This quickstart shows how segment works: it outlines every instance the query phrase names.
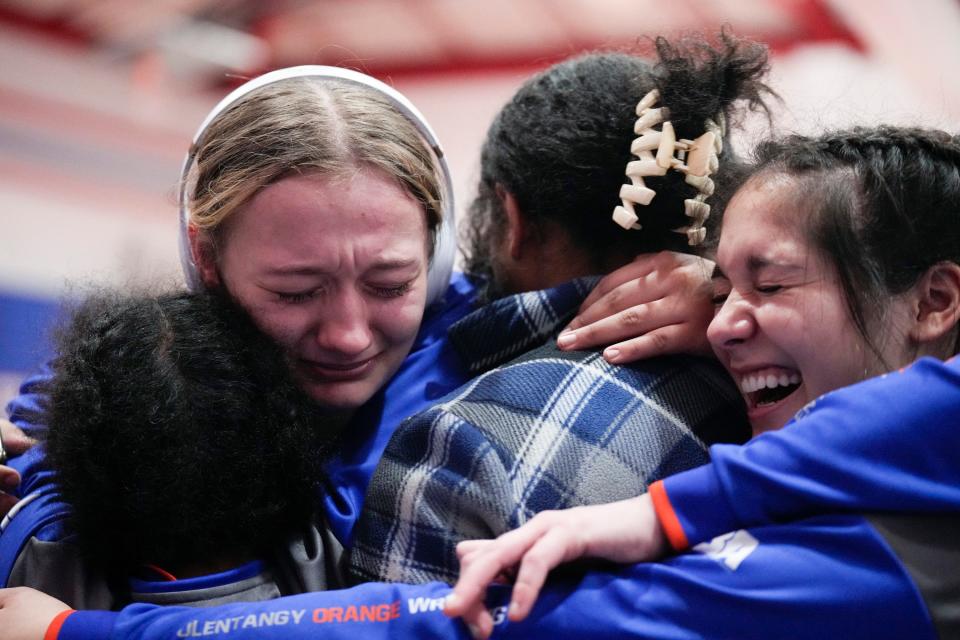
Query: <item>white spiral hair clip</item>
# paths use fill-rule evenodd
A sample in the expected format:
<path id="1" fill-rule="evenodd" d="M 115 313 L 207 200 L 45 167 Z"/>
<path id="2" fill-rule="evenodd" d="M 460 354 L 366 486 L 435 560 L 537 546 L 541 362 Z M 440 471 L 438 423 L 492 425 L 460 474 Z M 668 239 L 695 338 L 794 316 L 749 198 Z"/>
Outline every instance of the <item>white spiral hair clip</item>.
<path id="1" fill-rule="evenodd" d="M 685 174 L 685 180 L 700 192 L 695 198 L 684 201 L 686 215 L 691 218 L 691 224 L 674 230 L 687 235 L 689 244 L 693 246 L 704 242 L 706 232 L 703 223 L 709 217 L 710 207 L 705 201 L 714 191 L 714 184 L 710 177 L 718 168 L 725 127 L 723 114 L 719 113 L 716 121 L 709 119 L 705 121 L 705 133 L 694 140 L 677 140 L 667 107 L 655 108 L 660 96 L 655 88 L 648 93 L 637 103 L 634 131 L 638 136 L 631 145 L 631 153 L 640 159 L 627 163 L 626 174 L 631 180 L 631 184 L 623 184 L 620 191 L 621 205 L 616 207 L 612 217 L 615 222 L 626 229 L 641 229 L 634 205 L 649 205 L 656 193 L 644 184 L 644 177 L 665 175 L 668 170 L 673 169 Z M 652 128 L 662 124 L 660 132 Z"/>
<path id="2" fill-rule="evenodd" d="M 305 65 L 275 70 L 250 80 L 230 93 L 217 104 L 205 118 L 194 137 L 182 167 L 179 196 L 179 247 L 182 267 L 189 289 L 196 291 L 202 288 L 198 270 L 192 255 L 189 239 L 189 196 L 195 185 L 196 176 L 195 166 L 196 154 L 211 123 L 233 105 L 252 92 L 273 83 L 293 78 L 314 78 L 361 85 L 377 92 L 389 100 L 396 109 L 414 125 L 434 154 L 441 176 L 442 221 L 435 237 L 432 257 L 429 265 L 426 301 L 428 305 L 438 300 L 448 288 L 457 249 L 452 180 L 450 171 L 437 136 L 418 109 L 399 91 L 374 78 L 358 72 L 337 67 L 314 65 Z"/>

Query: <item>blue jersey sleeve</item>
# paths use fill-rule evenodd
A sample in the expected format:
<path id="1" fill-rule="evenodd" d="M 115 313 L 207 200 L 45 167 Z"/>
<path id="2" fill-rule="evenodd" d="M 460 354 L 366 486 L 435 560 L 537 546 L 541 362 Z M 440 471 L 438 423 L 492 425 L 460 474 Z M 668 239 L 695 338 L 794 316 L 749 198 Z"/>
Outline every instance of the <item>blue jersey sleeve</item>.
<path id="1" fill-rule="evenodd" d="M 66 505 L 60 500 L 52 472 L 46 464 L 43 446 L 38 444 L 22 455 L 13 458 L 7 463 L 21 474 L 21 483 L 15 493 L 21 500 L 8 515 L 0 521 L 0 586 L 6 586 L 12 570 L 23 548 L 31 538 L 35 537 L 45 542 L 55 542 L 63 537 L 62 523 L 69 513 Z M 34 438 L 42 438 L 47 426 L 41 422 L 46 395 L 44 388 L 53 375 L 48 365 L 39 372 L 27 378 L 21 386 L 19 395 L 7 405 L 10 421 Z"/>
<path id="2" fill-rule="evenodd" d="M 39 438 L 46 429 L 46 425 L 41 423 L 42 412 L 46 397 L 44 387 L 52 379 L 52 373 L 48 364 L 38 372 L 26 378 L 19 389 L 19 394 L 9 402 L 6 408 L 10 421 L 21 429 L 29 436 L 33 438 Z"/>
<path id="3" fill-rule="evenodd" d="M 43 410 L 46 400 L 45 386 L 49 383 L 53 375 L 49 365 L 45 365 L 39 372 L 27 378 L 20 387 L 19 394 L 8 403 L 7 410 L 10 421 L 34 439 L 42 439 L 47 427 L 42 421 Z M 18 497 L 23 497 L 44 489 L 50 490 L 53 485 L 52 474 L 46 466 L 42 447 L 34 446 L 23 455 L 12 458 L 9 464 L 21 474 L 21 483 L 17 490 Z"/>
<path id="4" fill-rule="evenodd" d="M 792 526 L 772 526 L 734 533 L 665 562 L 641 564 L 611 573 L 595 572 L 571 583 L 555 585 L 544 592 L 527 621 L 519 624 L 506 623 L 494 637 L 559 639 L 595 637 L 691 640 L 699 638 L 733 639 L 808 638 L 933 638 L 937 636 L 923 600 L 887 547 L 863 518 L 853 515 L 812 518 Z"/>
<path id="5" fill-rule="evenodd" d="M 895 557 L 863 518 L 852 516 L 824 516 L 795 525 L 760 528 L 725 539 L 662 563 L 643 564 L 619 570 L 564 576 L 548 585 L 527 621 L 515 624 L 505 620 L 506 587 L 493 587 L 489 603 L 496 622 L 494 639 L 556 640 L 591 637 L 630 638 L 832 638 L 853 637 L 926 639 L 937 637 L 921 597 Z M 195 609 L 133 605 L 118 613 L 76 612 L 68 617 L 59 634 L 60 640 L 108 638 L 115 640 L 169 640 L 191 638 L 315 640 L 399 638 L 469 638 L 463 623 L 445 618 L 440 610 L 450 587 L 437 583 L 419 586 L 373 583 L 347 590 L 307 594 L 258 603 Z"/>
<path id="6" fill-rule="evenodd" d="M 241 640 L 247 638 L 290 640 L 304 639 L 345 640 L 388 638 L 444 638 L 469 640 L 471 636 L 461 622 L 448 619 L 442 613 L 444 599 L 450 591 L 449 585 L 438 583 L 414 586 L 397 584 L 370 583 L 347 590 L 312 593 L 253 603 L 241 603 L 208 608 L 168 607 L 141 604 L 128 606 L 120 612 L 78 611 L 67 617 L 59 631 L 58 639 L 171 640 L 178 638 L 219 637 Z"/>
<path id="7" fill-rule="evenodd" d="M 45 542 L 56 542 L 64 537 L 63 523 L 69 512 L 67 506 L 60 500 L 53 473 L 46 463 L 43 445 L 36 445 L 22 455 L 13 458 L 7 463 L 21 474 L 21 483 L 15 493 L 21 500 L 0 523 L 0 586 L 7 586 L 11 572 L 24 547 L 32 537 Z M 6 406 L 11 421 L 31 437 L 41 440 L 47 427 L 42 422 L 43 407 L 46 401 L 46 393 L 44 388 L 53 375 L 48 364 L 39 372 L 27 378 L 20 387 L 19 394 Z"/>
<path id="8" fill-rule="evenodd" d="M 819 513 L 883 511 L 942 512 L 960 510 L 960 430 L 960 359 L 946 363 L 926 357 L 908 368 L 825 395 L 803 411 L 783 430 L 767 433 L 742 446 L 717 445 L 711 448 L 712 464 L 664 479 L 663 488 L 680 527 L 691 545 L 728 531 L 800 518 Z"/>

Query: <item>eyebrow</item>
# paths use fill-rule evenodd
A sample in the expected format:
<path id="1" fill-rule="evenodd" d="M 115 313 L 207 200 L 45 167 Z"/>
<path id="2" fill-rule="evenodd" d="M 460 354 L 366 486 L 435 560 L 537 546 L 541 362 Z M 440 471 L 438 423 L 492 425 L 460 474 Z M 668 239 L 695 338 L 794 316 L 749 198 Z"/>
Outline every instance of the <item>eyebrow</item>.
<path id="1" fill-rule="evenodd" d="M 772 264 L 769 260 L 753 255 L 755 256 L 750 256 L 747 262 L 747 268 L 750 273 L 754 273 L 762 269 L 771 265 Z"/>
<path id="2" fill-rule="evenodd" d="M 418 261 L 416 258 L 405 259 L 399 258 L 401 259 L 389 259 L 376 263 L 369 268 L 368 271 L 378 270 L 376 271 L 397 270 L 406 268 L 417 265 Z"/>
<path id="3" fill-rule="evenodd" d="M 264 272 L 268 275 L 306 275 L 310 276 L 315 275 L 321 275 L 327 272 L 323 270 L 315 267 L 307 266 L 290 268 L 282 267 L 270 268 Z"/>
<path id="4" fill-rule="evenodd" d="M 797 265 L 784 263 L 773 261 L 757 256 L 751 256 L 747 262 L 747 269 L 752 276 L 763 269 L 768 268 L 777 268 L 789 271 L 800 269 L 801 267 Z M 729 280 L 729 278 L 724 274 L 719 265 L 715 263 L 711 276 L 712 280 L 722 279 Z"/>
<path id="5" fill-rule="evenodd" d="M 314 266 L 306 265 L 292 268 L 284 267 L 278 267 L 270 269 L 265 272 L 269 275 L 302 275 L 306 276 L 325 275 L 330 271 Z M 389 259 L 376 263 L 369 267 L 366 271 L 390 271 L 408 268 L 417 264 L 417 258 L 408 259 L 399 258 L 397 259 Z"/>
<path id="6" fill-rule="evenodd" d="M 747 267 L 750 273 L 754 274 L 762 269 L 773 268 L 792 271 L 804 268 L 794 263 L 774 261 L 757 256 L 751 256 L 747 262 Z"/>

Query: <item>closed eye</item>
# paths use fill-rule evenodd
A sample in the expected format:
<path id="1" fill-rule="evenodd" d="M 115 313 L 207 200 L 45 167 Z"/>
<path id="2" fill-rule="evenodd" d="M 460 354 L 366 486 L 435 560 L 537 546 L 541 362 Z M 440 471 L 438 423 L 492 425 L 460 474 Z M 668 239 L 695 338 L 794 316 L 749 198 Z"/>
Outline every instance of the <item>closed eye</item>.
<path id="1" fill-rule="evenodd" d="M 377 286 L 373 285 L 369 288 L 375 296 L 387 299 L 400 297 L 409 292 L 412 286 L 412 281 L 393 286 Z"/>
<path id="2" fill-rule="evenodd" d="M 715 268 L 712 280 L 713 295 L 711 299 L 714 306 L 719 307 L 726 301 L 730 293 L 731 285 L 728 279 L 720 272 L 718 268 Z"/>
<path id="3" fill-rule="evenodd" d="M 311 290 L 299 292 L 275 292 L 276 295 L 279 301 L 291 304 L 303 303 L 313 298 L 319 290 L 317 289 L 311 289 Z"/>

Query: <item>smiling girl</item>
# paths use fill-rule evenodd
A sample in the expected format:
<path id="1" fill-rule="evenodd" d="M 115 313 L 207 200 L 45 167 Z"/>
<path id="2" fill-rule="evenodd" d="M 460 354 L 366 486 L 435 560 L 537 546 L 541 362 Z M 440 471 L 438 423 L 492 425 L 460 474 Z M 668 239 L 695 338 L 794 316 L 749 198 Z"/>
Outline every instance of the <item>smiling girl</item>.
<path id="1" fill-rule="evenodd" d="M 549 569 L 582 556 L 625 562 L 647 561 L 673 549 L 698 551 L 659 564 L 637 565 L 614 580 L 589 575 L 579 586 L 602 583 L 607 598 L 629 597 L 635 608 L 620 630 L 631 629 L 652 637 L 760 637 L 957 637 L 960 621 L 948 595 L 960 587 L 960 505 L 957 424 L 960 414 L 960 362 L 940 362 L 957 354 L 960 305 L 960 141 L 943 132 L 879 127 L 762 144 L 754 171 L 725 210 L 716 255 L 715 292 L 716 314 L 707 334 L 716 354 L 742 389 L 756 439 L 742 447 L 712 446 L 712 463 L 652 485 L 648 495 L 618 503 L 545 513 L 495 541 L 470 541 L 457 548 L 463 570 L 447 613 L 462 616 L 484 637 L 492 631 L 492 618 L 477 602 L 491 578 L 519 563 L 509 616 L 515 622 L 531 615 L 540 628 L 561 616 L 553 590 L 532 608 Z M 921 356 L 930 356 L 900 373 L 861 383 L 866 378 L 905 367 Z"/>
<path id="2" fill-rule="evenodd" d="M 949 191 L 957 166 L 925 159 L 917 151 L 912 159 L 894 143 L 900 139 L 906 144 L 911 133 L 882 129 L 866 136 L 861 132 L 816 143 L 797 140 L 761 146 L 759 171 L 736 195 L 724 218 L 714 274 L 716 314 L 707 334 L 716 354 L 744 393 L 754 434 L 782 427 L 802 407 L 827 392 L 905 365 L 926 354 L 941 358 L 953 356 L 957 333 L 952 288 L 960 277 L 956 249 L 937 237 L 951 232 L 950 209 L 942 200 L 933 201 L 897 175 L 899 170 L 911 173 L 928 187 Z M 834 155 L 863 153 L 863 166 L 845 167 L 842 157 L 830 157 Z M 915 144 L 936 144 L 937 137 L 914 132 Z"/>

